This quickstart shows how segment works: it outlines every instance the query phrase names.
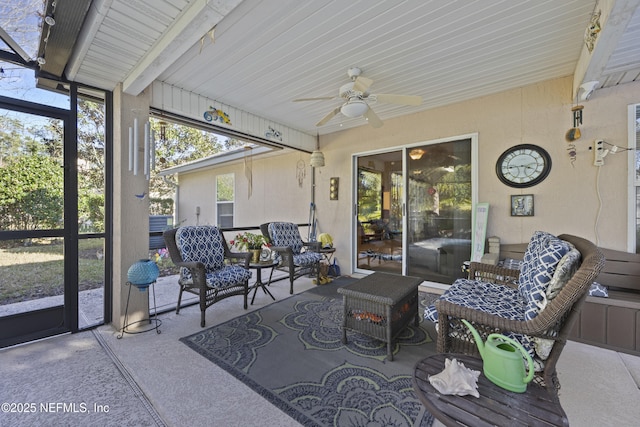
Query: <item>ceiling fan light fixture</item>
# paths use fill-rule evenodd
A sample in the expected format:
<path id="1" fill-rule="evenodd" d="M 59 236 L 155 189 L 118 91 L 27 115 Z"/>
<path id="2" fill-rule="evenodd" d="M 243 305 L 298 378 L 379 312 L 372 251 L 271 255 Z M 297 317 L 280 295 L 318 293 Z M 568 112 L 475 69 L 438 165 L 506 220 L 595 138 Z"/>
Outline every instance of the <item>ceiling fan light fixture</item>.
<path id="1" fill-rule="evenodd" d="M 354 118 L 362 116 L 367 111 L 369 107 L 364 101 L 359 99 L 350 100 L 341 107 L 341 113 L 347 117 Z"/>

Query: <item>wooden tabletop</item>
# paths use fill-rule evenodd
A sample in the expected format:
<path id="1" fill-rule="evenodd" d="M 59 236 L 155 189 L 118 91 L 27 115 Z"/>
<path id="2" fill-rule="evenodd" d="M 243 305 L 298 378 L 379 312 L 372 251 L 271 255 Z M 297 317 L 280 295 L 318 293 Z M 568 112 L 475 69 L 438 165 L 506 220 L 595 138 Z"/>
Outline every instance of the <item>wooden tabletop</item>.
<path id="1" fill-rule="evenodd" d="M 537 384 L 529 383 L 526 393 L 515 393 L 501 388 L 491 382 L 481 372 L 478 383 L 479 398 L 469 396 L 442 395 L 429 383 L 428 376 L 440 373 L 444 368 L 446 358 L 456 359 L 468 368 L 482 372 L 482 360 L 466 355 L 441 353 L 424 359 L 416 363 L 413 383 L 415 392 L 432 415 L 446 426 L 549 426 L 568 426 L 569 422 L 557 396 Z"/>

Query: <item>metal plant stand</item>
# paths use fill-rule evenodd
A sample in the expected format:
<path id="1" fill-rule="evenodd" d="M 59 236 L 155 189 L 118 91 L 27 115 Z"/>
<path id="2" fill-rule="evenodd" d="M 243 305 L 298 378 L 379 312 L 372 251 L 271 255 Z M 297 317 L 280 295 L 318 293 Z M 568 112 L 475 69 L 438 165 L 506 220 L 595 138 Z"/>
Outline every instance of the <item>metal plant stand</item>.
<path id="1" fill-rule="evenodd" d="M 125 333 L 130 334 L 136 334 L 150 331 L 155 329 L 157 334 L 161 333 L 159 326 L 163 323 L 157 316 L 157 311 L 155 291 L 155 285 L 156 281 L 150 282 L 152 283 L 141 285 L 133 284 L 130 282 L 126 282 L 129 288 L 125 309 L 124 324 L 120 333 L 117 337 L 117 339 L 121 339 Z M 154 314 L 152 319 L 151 317 L 133 322 L 128 323 L 128 311 L 131 289 L 133 286 L 146 288 L 147 289 L 151 288 L 153 297 L 153 310 Z M 128 327 L 148 321 L 152 326 L 146 329 L 131 331 L 127 330 Z"/>

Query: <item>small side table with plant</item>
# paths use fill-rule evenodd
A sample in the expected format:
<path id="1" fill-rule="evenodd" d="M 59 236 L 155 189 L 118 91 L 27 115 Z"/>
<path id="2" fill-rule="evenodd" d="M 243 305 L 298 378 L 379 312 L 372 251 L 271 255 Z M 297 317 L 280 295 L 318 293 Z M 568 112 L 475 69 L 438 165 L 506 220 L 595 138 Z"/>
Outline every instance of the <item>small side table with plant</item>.
<path id="1" fill-rule="evenodd" d="M 242 251 L 248 251 L 252 253 L 251 263 L 259 263 L 260 259 L 260 256 L 263 246 L 268 245 L 268 240 L 263 235 L 246 232 L 237 234 L 234 239 L 229 241 L 229 244 Z"/>

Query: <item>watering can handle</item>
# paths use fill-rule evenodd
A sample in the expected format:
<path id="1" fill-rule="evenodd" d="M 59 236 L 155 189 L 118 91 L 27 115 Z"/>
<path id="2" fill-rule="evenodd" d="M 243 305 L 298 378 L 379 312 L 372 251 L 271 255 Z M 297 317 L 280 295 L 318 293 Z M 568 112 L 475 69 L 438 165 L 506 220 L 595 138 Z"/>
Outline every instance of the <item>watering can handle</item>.
<path id="1" fill-rule="evenodd" d="M 535 372 L 532 358 L 529 354 L 524 348 L 521 343 L 511 338 L 501 334 L 490 334 L 487 339 L 487 342 L 499 339 L 500 340 L 505 341 L 517 348 L 522 354 L 525 358 L 527 362 L 528 367 L 528 371 L 527 376 L 522 380 L 526 383 L 530 382 L 533 378 Z"/>

